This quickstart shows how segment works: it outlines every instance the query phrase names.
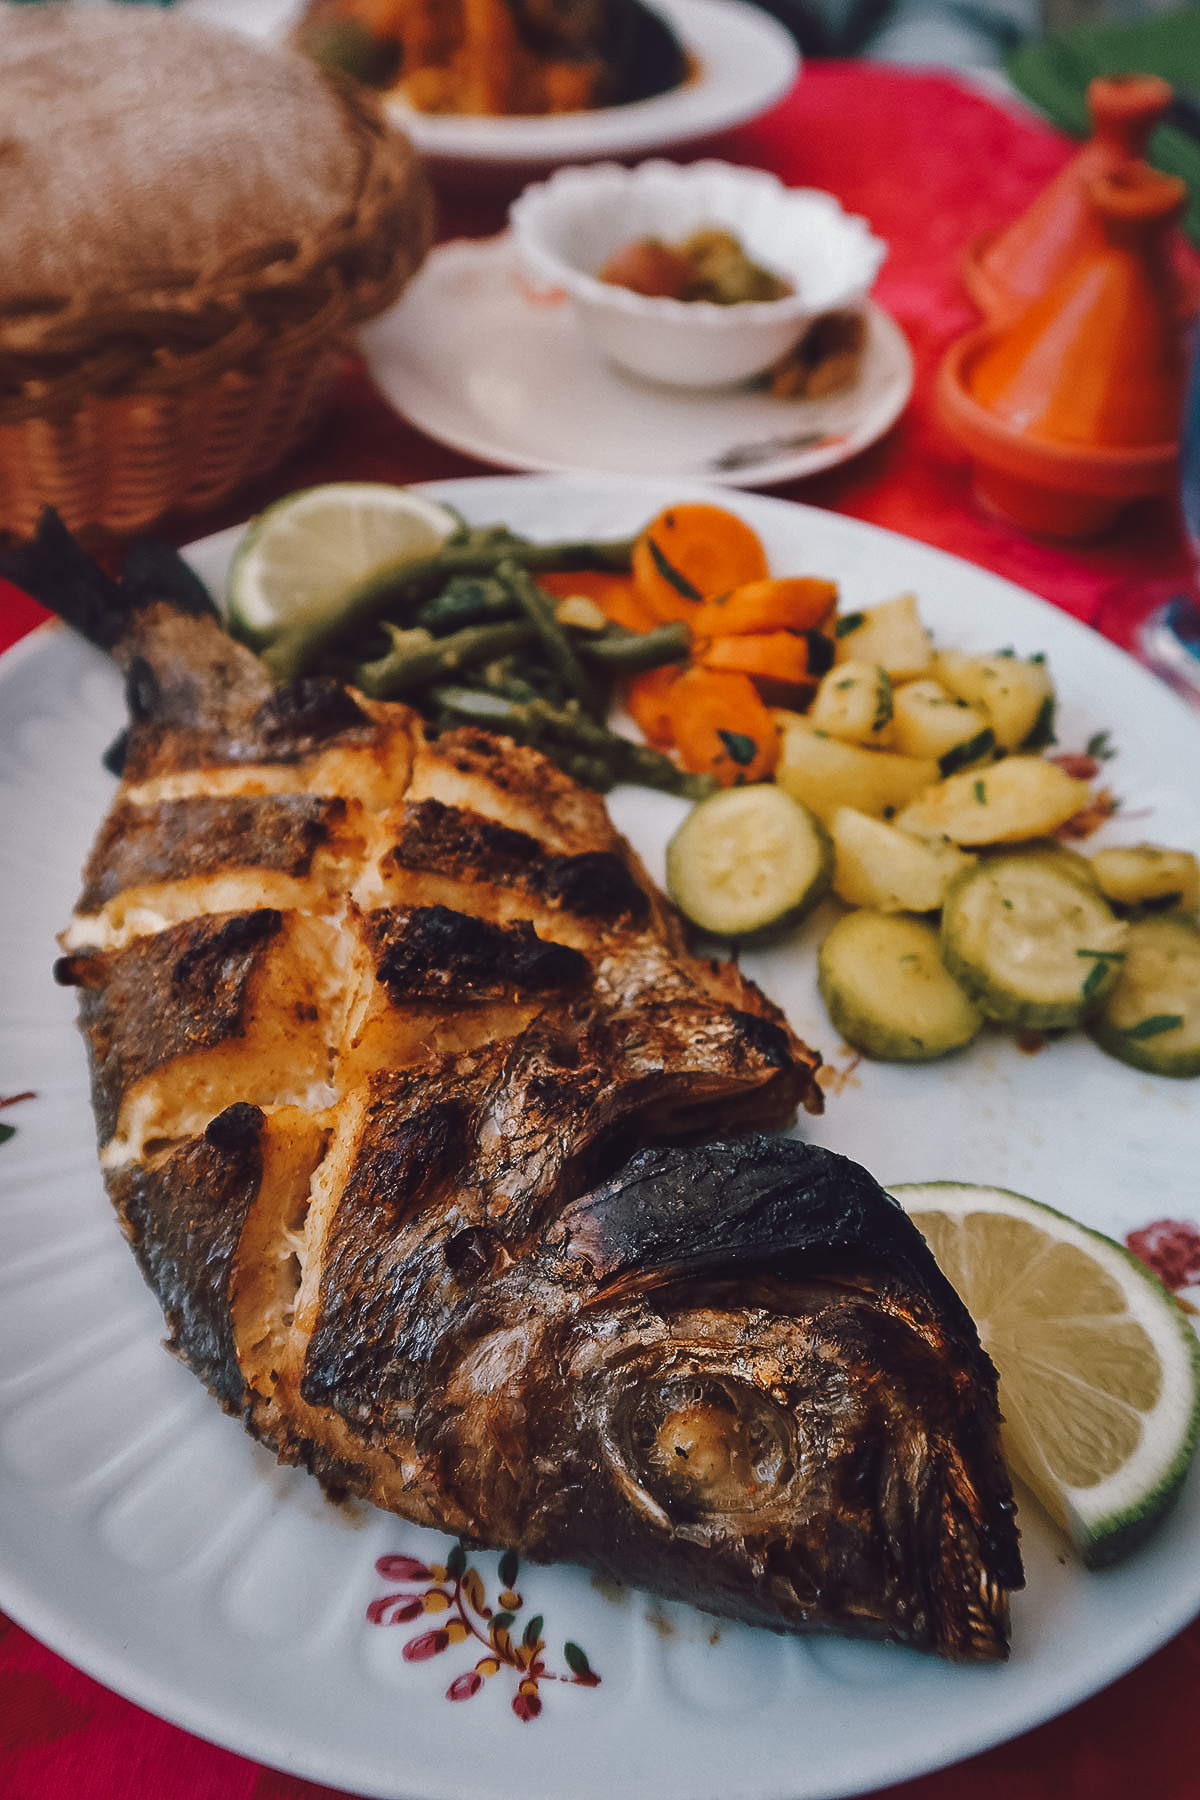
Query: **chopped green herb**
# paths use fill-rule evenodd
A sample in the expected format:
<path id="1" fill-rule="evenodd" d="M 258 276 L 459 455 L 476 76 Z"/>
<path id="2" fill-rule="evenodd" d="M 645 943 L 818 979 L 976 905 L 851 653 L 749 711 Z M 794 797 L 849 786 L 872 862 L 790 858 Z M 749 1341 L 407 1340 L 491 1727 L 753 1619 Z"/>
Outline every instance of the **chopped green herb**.
<path id="1" fill-rule="evenodd" d="M 884 669 L 878 669 L 879 682 L 877 696 L 877 710 L 871 726 L 872 731 L 883 730 L 890 722 L 893 715 L 893 693 L 891 681 Z"/>
<path id="2" fill-rule="evenodd" d="M 1106 729 L 1094 734 L 1087 742 L 1085 753 L 1089 756 L 1101 761 L 1111 760 L 1117 753 L 1110 740 L 1110 734 Z"/>
<path id="3" fill-rule="evenodd" d="M 1143 1040 L 1183 1026 L 1184 1020 L 1183 1015 L 1160 1014 L 1148 1016 L 1123 1034 L 1131 1040 Z"/>
<path id="4" fill-rule="evenodd" d="M 1081 957 L 1094 958 L 1093 964 L 1084 981 L 1081 990 L 1081 997 L 1088 1000 L 1097 992 L 1107 978 L 1110 963 L 1122 963 L 1125 959 L 1124 952 L 1095 951 L 1086 949 L 1080 949 L 1075 953 Z"/>
<path id="5" fill-rule="evenodd" d="M 993 727 L 987 726 L 962 743 L 953 746 L 938 759 L 939 771 L 944 778 L 980 759 L 993 749 L 995 741 Z"/>
<path id="6" fill-rule="evenodd" d="M 803 633 L 807 648 L 807 667 L 809 675 L 819 679 L 834 665 L 834 645 L 826 633 L 815 628 L 811 628 Z"/>
<path id="7" fill-rule="evenodd" d="M 865 622 L 865 614 L 859 611 L 846 614 L 838 618 L 835 624 L 835 637 L 839 639 L 848 635 L 860 628 Z"/>
<path id="8" fill-rule="evenodd" d="M 16 1127 L 6 1123 L 0 1123 L 0 1145 L 9 1141 L 16 1135 Z"/>
<path id="9" fill-rule="evenodd" d="M 1022 744 L 1022 749 L 1029 751 L 1044 749 L 1057 742 L 1054 731 L 1055 702 L 1053 695 L 1047 695 L 1043 700 L 1033 725 Z"/>
<path id="10" fill-rule="evenodd" d="M 732 760 L 743 768 L 752 763 L 757 753 L 757 741 L 745 734 L 718 729 L 717 734 Z"/>
<path id="11" fill-rule="evenodd" d="M 986 783 L 981 779 L 973 783 L 973 796 L 975 801 L 980 804 L 986 804 Z"/>
<path id="12" fill-rule="evenodd" d="M 686 600 L 698 602 L 702 599 L 702 595 L 686 577 L 667 558 L 652 537 L 648 537 L 647 542 L 653 562 L 660 575 Z"/>

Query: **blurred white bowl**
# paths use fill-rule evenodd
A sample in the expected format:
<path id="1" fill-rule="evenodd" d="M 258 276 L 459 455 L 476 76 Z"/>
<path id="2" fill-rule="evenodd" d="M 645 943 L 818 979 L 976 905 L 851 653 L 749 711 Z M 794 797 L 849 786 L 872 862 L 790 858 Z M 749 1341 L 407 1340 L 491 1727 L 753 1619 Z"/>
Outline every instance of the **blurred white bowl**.
<path id="1" fill-rule="evenodd" d="M 832 195 L 813 189 L 789 189 L 768 173 L 709 160 L 685 166 L 654 159 L 630 169 L 616 164 L 569 167 L 526 189 L 510 209 L 509 220 L 522 259 L 533 278 L 568 292 L 580 320 L 611 360 L 635 375 L 672 386 L 713 387 L 734 385 L 762 373 L 794 347 L 814 317 L 862 305 L 888 252 L 863 219 L 846 213 Z M 598 272 L 613 253 L 635 241 L 652 237 L 674 245 L 707 225 L 729 229 L 752 261 L 783 277 L 794 291 L 783 299 L 727 305 L 644 296 L 598 279 Z"/>

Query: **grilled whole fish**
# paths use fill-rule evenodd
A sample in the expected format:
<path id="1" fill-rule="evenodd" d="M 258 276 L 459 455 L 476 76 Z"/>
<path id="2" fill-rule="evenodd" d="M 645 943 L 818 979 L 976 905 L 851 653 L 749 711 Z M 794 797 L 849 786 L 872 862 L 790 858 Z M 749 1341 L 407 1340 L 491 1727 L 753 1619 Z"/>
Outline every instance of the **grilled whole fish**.
<path id="1" fill-rule="evenodd" d="M 854 1162 L 775 1132 L 821 1104 L 813 1054 L 736 967 L 691 958 L 672 913 L 612 828 L 602 803 L 529 750 L 468 730 L 429 740 L 415 714 L 319 679 L 273 689 L 255 656 L 226 637 L 203 591 L 174 553 L 138 546 L 118 583 L 100 572 L 50 517 L 35 542 L 5 558 L 6 573 L 110 651 L 124 670 L 131 719 L 119 792 L 91 853 L 57 975 L 80 990 L 102 1167 L 119 1219 L 167 1316 L 170 1345 L 279 1458 L 409 1519 L 538 1560 L 571 1559 L 633 1584 L 779 1630 L 827 1630 L 895 1640 L 963 1660 L 1007 1655 L 1009 1591 L 1023 1584 L 1011 1492 L 999 1448 L 995 1375 L 967 1314 L 902 1211 Z"/>

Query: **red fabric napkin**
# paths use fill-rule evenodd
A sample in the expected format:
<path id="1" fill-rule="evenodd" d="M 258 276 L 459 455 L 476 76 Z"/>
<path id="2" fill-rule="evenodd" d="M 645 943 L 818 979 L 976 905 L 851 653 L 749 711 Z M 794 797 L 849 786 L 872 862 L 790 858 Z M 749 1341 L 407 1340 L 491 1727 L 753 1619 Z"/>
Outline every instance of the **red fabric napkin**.
<path id="1" fill-rule="evenodd" d="M 773 170 L 791 184 L 827 188 L 867 219 L 892 249 L 875 292 L 906 330 L 917 357 L 917 386 L 909 411 L 884 441 L 846 466 L 775 491 L 907 533 L 1005 575 L 1124 643 L 1151 604 L 1186 585 L 1190 573 L 1173 507 L 1166 501 L 1144 504 L 1101 544 L 1067 548 L 1035 543 L 981 510 L 973 498 L 966 463 L 937 423 L 932 401 L 932 376 L 945 344 L 977 321 L 957 274 L 960 250 L 979 233 L 1016 217 L 1070 155 L 1074 146 L 1024 113 L 942 75 L 857 63 L 809 65 L 791 97 L 770 115 L 704 150 Z M 0 1616 L 0 1795 L 10 1800 L 334 1800 L 334 1790 L 258 1766 L 163 1723 L 96 1684 Z M 1139 1669 L 1071 1713 L 969 1762 L 886 1790 L 897 1800 L 1200 1800 L 1200 1625 L 1194 1624 Z M 352 357 L 319 435 L 270 480 L 216 514 L 174 525 L 178 542 L 232 523 L 291 487 L 333 478 L 364 477 L 406 482 L 480 472 L 480 465 L 432 443 L 396 416 Z M 442 235 L 488 233 L 503 226 L 503 207 L 494 194 L 458 195 L 443 203 Z M 44 616 L 32 602 L 0 583 L 0 649 Z"/>

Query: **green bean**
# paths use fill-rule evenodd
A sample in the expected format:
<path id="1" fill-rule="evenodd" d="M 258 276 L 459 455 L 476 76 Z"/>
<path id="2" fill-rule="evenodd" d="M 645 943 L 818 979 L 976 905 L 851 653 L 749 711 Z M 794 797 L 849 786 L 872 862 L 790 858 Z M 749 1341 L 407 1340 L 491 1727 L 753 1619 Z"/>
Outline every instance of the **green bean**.
<path id="1" fill-rule="evenodd" d="M 500 584 L 487 577 L 454 576 L 441 592 L 419 606 L 412 618 L 413 625 L 426 627 L 436 635 L 443 635 L 466 626 L 518 616 L 519 609 L 511 593 Z"/>
<path id="2" fill-rule="evenodd" d="M 632 540 L 605 541 L 571 540 L 554 543 L 529 543 L 500 526 L 456 532 L 439 550 L 424 558 L 408 559 L 381 569 L 347 592 L 335 616 L 299 624 L 283 632 L 261 655 L 272 678 L 279 683 L 308 673 L 345 632 L 380 619 L 386 613 L 403 613 L 438 594 L 454 575 L 486 577 L 494 574 L 499 563 L 508 559 L 529 570 L 589 568 L 622 573 L 631 567 Z"/>
<path id="3" fill-rule="evenodd" d="M 391 624 L 385 626 L 392 640 L 392 649 L 379 660 L 359 666 L 354 683 L 372 698 L 390 698 L 404 694 L 413 694 L 442 677 L 458 672 L 462 667 L 535 641 L 534 627 L 522 620 L 488 625 L 468 627 L 445 638 L 435 638 L 423 628 L 404 630 Z"/>
<path id="4" fill-rule="evenodd" d="M 602 635 L 589 636 L 581 640 L 578 646 L 580 656 L 613 673 L 633 673 L 675 662 L 685 662 L 689 656 L 690 633 L 686 624 L 680 621 L 661 625 L 642 633 L 615 626 Z"/>
<path id="5" fill-rule="evenodd" d="M 640 745 L 599 725 L 574 700 L 559 708 L 543 700 L 521 703 L 458 686 L 435 687 L 431 697 L 438 703 L 444 723 L 475 721 L 537 748 L 573 778 L 600 792 L 607 792 L 619 782 L 626 781 L 661 789 L 694 800 L 714 791 L 714 777 L 683 772 L 668 757 L 644 745 Z"/>
<path id="6" fill-rule="evenodd" d="M 511 560 L 504 560 L 497 568 L 497 578 L 512 592 L 537 634 L 551 665 L 580 704 L 596 719 L 602 719 L 606 710 L 605 700 L 580 659 L 569 637 L 556 618 L 552 599 L 539 588 L 527 571 Z"/>

